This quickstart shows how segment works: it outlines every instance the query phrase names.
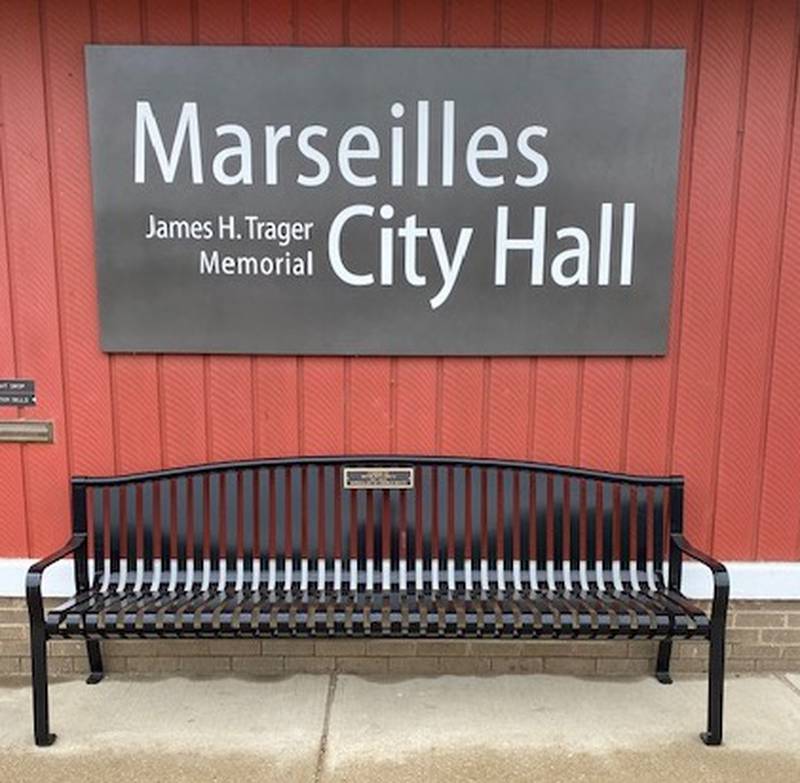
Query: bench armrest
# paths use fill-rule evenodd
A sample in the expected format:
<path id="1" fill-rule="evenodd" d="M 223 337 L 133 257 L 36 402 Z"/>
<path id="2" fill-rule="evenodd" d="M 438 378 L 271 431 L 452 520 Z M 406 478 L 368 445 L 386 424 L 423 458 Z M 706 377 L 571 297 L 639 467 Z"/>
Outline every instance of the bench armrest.
<path id="1" fill-rule="evenodd" d="M 674 546 L 683 553 L 707 566 L 712 572 L 714 587 L 712 602 L 712 621 L 721 622 L 724 629 L 725 618 L 730 588 L 730 581 L 727 569 L 721 562 L 700 550 L 690 543 L 682 533 L 671 533 L 671 540 Z"/>
<path id="2" fill-rule="evenodd" d="M 707 566 L 713 572 L 715 584 L 719 581 L 729 584 L 727 569 L 722 563 L 709 555 L 703 552 L 689 542 L 683 534 L 679 533 L 671 533 L 671 539 L 675 546 L 683 553 Z"/>
<path id="3" fill-rule="evenodd" d="M 72 536 L 67 543 L 55 552 L 33 564 L 29 569 L 26 576 L 26 595 L 30 619 L 43 622 L 43 605 L 41 591 L 41 584 L 44 571 L 50 566 L 72 553 L 86 546 L 87 537 L 85 533 L 79 533 Z"/>

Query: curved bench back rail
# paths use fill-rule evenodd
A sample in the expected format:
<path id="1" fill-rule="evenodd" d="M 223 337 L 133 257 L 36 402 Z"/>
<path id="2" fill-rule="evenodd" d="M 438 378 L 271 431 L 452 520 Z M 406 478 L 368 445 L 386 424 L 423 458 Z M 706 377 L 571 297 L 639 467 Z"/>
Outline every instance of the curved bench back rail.
<path id="1" fill-rule="evenodd" d="M 508 589 L 610 586 L 659 589 L 667 582 L 664 561 L 669 559 L 670 587 L 680 585 L 680 555 L 668 544 L 670 533 L 682 532 L 682 478 L 638 477 L 517 462 L 388 456 L 380 457 L 303 458 L 215 464 L 112 478 L 73 478 L 73 530 L 88 533 L 88 560 L 75 563 L 84 573 L 81 582 L 105 589 L 175 589 L 223 585 L 241 588 L 307 590 L 387 590 Z M 345 488 L 345 468 L 411 467 L 414 488 Z"/>

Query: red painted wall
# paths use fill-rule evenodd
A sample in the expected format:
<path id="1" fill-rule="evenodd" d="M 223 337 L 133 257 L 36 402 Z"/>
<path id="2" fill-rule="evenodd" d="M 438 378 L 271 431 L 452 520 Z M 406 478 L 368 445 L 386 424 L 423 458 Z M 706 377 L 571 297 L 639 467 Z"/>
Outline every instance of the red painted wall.
<path id="1" fill-rule="evenodd" d="M 68 530 L 68 478 L 71 473 L 106 473 L 255 455 L 358 452 L 417 452 L 507 456 L 635 471 L 684 473 L 687 478 L 688 527 L 693 538 L 725 559 L 798 559 L 800 555 L 800 418 L 797 414 L 800 344 L 800 125 L 795 123 L 800 10 L 793 0 L 321 0 L 221 1 L 201 0 L 0 0 L 0 376 L 36 378 L 40 400 L 34 415 L 55 420 L 55 445 L 0 445 L 0 556 L 34 556 L 61 544 Z M 278 358 L 104 355 L 98 348 L 83 50 L 86 42 L 412 46 L 683 47 L 689 52 L 670 344 L 667 358 Z M 16 417 L 16 410 L 0 407 L 0 417 Z"/>

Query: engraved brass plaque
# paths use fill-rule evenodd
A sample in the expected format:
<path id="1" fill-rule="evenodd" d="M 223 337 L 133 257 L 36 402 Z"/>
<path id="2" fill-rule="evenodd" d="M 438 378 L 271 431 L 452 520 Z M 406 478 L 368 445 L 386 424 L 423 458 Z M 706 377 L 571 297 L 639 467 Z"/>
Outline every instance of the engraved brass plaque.
<path id="1" fill-rule="evenodd" d="M 53 421 L 11 419 L 0 421 L 0 442 L 27 443 L 53 443 Z"/>
<path id="2" fill-rule="evenodd" d="M 414 467 L 345 467 L 343 473 L 343 489 L 413 489 L 414 483 Z"/>

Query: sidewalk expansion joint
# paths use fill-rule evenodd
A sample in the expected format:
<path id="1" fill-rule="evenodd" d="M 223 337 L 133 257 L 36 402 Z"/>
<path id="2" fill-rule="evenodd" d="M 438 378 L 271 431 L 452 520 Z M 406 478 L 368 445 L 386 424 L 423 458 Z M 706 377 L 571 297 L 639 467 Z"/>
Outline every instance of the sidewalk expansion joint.
<path id="1" fill-rule="evenodd" d="M 322 731 L 313 781 L 316 783 L 320 783 L 323 771 L 324 764 L 328 741 L 328 735 L 333 702 L 334 701 L 337 682 L 337 673 L 333 671 L 330 676 L 326 700 Z"/>

